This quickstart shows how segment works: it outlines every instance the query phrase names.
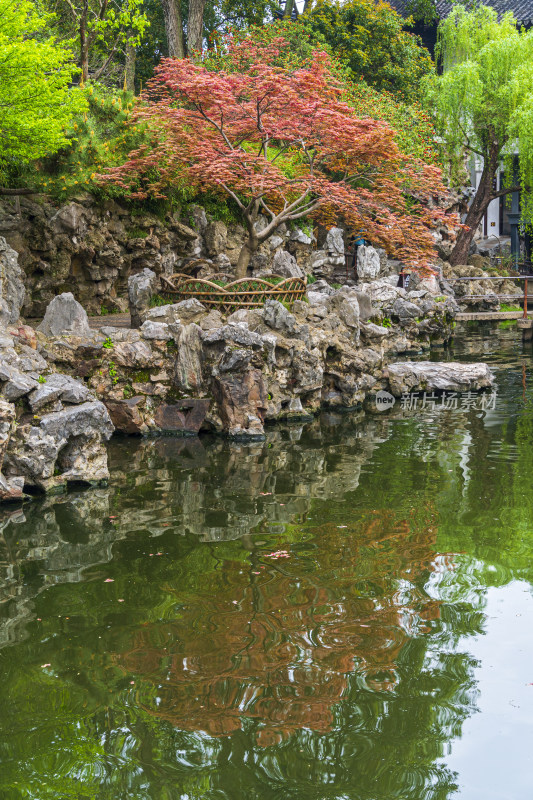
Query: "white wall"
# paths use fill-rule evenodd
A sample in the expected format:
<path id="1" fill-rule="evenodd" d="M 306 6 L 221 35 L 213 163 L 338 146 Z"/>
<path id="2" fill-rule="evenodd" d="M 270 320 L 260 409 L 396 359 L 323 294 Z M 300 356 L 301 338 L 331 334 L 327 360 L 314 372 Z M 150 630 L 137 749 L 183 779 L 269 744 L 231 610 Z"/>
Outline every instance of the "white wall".
<path id="1" fill-rule="evenodd" d="M 487 237 L 493 236 L 500 237 L 500 201 L 498 197 L 490 203 L 487 212 Z M 483 166 L 482 161 L 477 159 L 471 170 L 471 179 L 473 187 L 477 190 L 481 177 Z M 476 238 L 484 236 L 484 223 L 482 222 L 479 230 L 476 235 Z M 500 173 L 498 170 L 497 179 L 499 188 Z"/>

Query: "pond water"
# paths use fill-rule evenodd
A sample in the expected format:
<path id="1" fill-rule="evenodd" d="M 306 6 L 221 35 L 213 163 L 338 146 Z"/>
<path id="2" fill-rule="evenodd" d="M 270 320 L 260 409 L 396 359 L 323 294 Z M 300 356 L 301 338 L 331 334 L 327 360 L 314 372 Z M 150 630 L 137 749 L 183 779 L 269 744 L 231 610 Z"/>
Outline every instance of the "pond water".
<path id="1" fill-rule="evenodd" d="M 444 357 L 491 361 L 498 375 L 498 396 L 483 409 L 461 400 L 456 408 L 394 409 L 383 414 L 324 414 L 312 423 L 271 428 L 265 443 L 231 443 L 212 438 L 115 440 L 110 447 L 111 487 L 40 500 L 3 513 L 0 540 L 0 798 L 138 800 L 445 800 L 523 800 L 532 796 L 533 686 L 533 360 L 514 330 L 468 334 Z"/>

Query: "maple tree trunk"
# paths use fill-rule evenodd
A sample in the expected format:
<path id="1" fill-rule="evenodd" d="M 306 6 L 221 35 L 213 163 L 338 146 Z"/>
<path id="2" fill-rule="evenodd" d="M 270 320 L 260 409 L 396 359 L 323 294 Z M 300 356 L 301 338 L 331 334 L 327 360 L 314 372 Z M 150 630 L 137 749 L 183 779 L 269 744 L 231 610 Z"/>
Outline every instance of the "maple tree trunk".
<path id="1" fill-rule="evenodd" d="M 133 94 L 135 90 L 135 78 L 136 56 L 136 46 L 128 43 L 127 42 L 125 50 L 125 89 Z"/>
<path id="2" fill-rule="evenodd" d="M 493 191 L 494 181 L 499 164 L 499 154 L 500 148 L 498 144 L 494 142 L 489 153 L 489 157 L 485 159 L 483 170 L 478 188 L 470 206 L 464 223 L 468 228 L 459 230 L 456 242 L 449 259 L 452 266 L 467 264 L 471 242 L 479 224 L 483 218 L 487 208 L 493 197 Z"/>
<path id="3" fill-rule="evenodd" d="M 183 39 L 183 27 L 179 0 L 162 0 L 162 4 L 169 56 L 175 58 L 185 58 L 185 51 Z"/>
<path id="4" fill-rule="evenodd" d="M 259 245 L 259 241 L 253 225 L 250 225 L 248 239 L 243 245 L 239 254 L 235 272 L 236 279 L 246 278 L 247 270 L 251 259 L 257 250 Z"/>
<path id="5" fill-rule="evenodd" d="M 204 14 L 205 0 L 190 0 L 189 4 L 189 8 L 187 32 L 188 33 L 187 50 L 190 58 L 197 51 L 201 52 L 203 41 L 203 18 Z"/>
<path id="6" fill-rule="evenodd" d="M 88 0 L 83 0 L 79 31 L 80 35 L 80 56 L 81 78 L 81 83 L 84 84 L 88 81 L 89 75 L 89 44 L 87 27 L 88 17 Z"/>

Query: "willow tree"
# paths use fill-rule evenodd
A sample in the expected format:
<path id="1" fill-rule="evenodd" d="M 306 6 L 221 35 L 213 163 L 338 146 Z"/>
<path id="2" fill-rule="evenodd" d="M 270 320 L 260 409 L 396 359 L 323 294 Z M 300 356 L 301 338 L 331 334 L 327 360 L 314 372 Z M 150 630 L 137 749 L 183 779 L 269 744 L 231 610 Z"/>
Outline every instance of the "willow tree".
<path id="1" fill-rule="evenodd" d="M 522 219 L 533 221 L 533 74 L 533 29 L 527 32 L 518 28 L 513 13 L 506 13 L 498 20 L 497 11 L 482 5 L 470 11 L 458 4 L 440 26 L 437 53 L 443 69 L 442 74 L 427 80 L 427 97 L 435 113 L 437 129 L 442 139 L 443 148 L 457 177 L 466 155 L 483 161 L 481 179 L 465 220 L 467 228 L 460 231 L 450 259 L 452 264 L 465 264 L 473 236 L 491 200 L 522 188 Z M 507 178 L 503 187 L 496 190 L 496 174 L 503 162 Z M 519 151 L 519 176 L 515 174 L 512 164 L 515 150 Z"/>

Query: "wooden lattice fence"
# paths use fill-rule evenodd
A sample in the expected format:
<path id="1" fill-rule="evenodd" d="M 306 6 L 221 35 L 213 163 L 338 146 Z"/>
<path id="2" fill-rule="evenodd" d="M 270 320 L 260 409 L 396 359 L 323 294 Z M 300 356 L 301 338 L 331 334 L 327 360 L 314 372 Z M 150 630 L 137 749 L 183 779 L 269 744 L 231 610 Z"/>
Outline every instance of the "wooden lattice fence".
<path id="1" fill-rule="evenodd" d="M 215 307 L 223 313 L 231 313 L 239 308 L 260 307 L 270 298 L 289 304 L 305 295 L 307 282 L 305 278 L 293 277 L 279 280 L 277 284 L 261 278 L 245 278 L 220 285 L 212 280 L 197 278 L 178 273 L 171 276 L 161 276 L 163 295 L 170 296 L 175 303 L 193 297 L 206 306 Z"/>

